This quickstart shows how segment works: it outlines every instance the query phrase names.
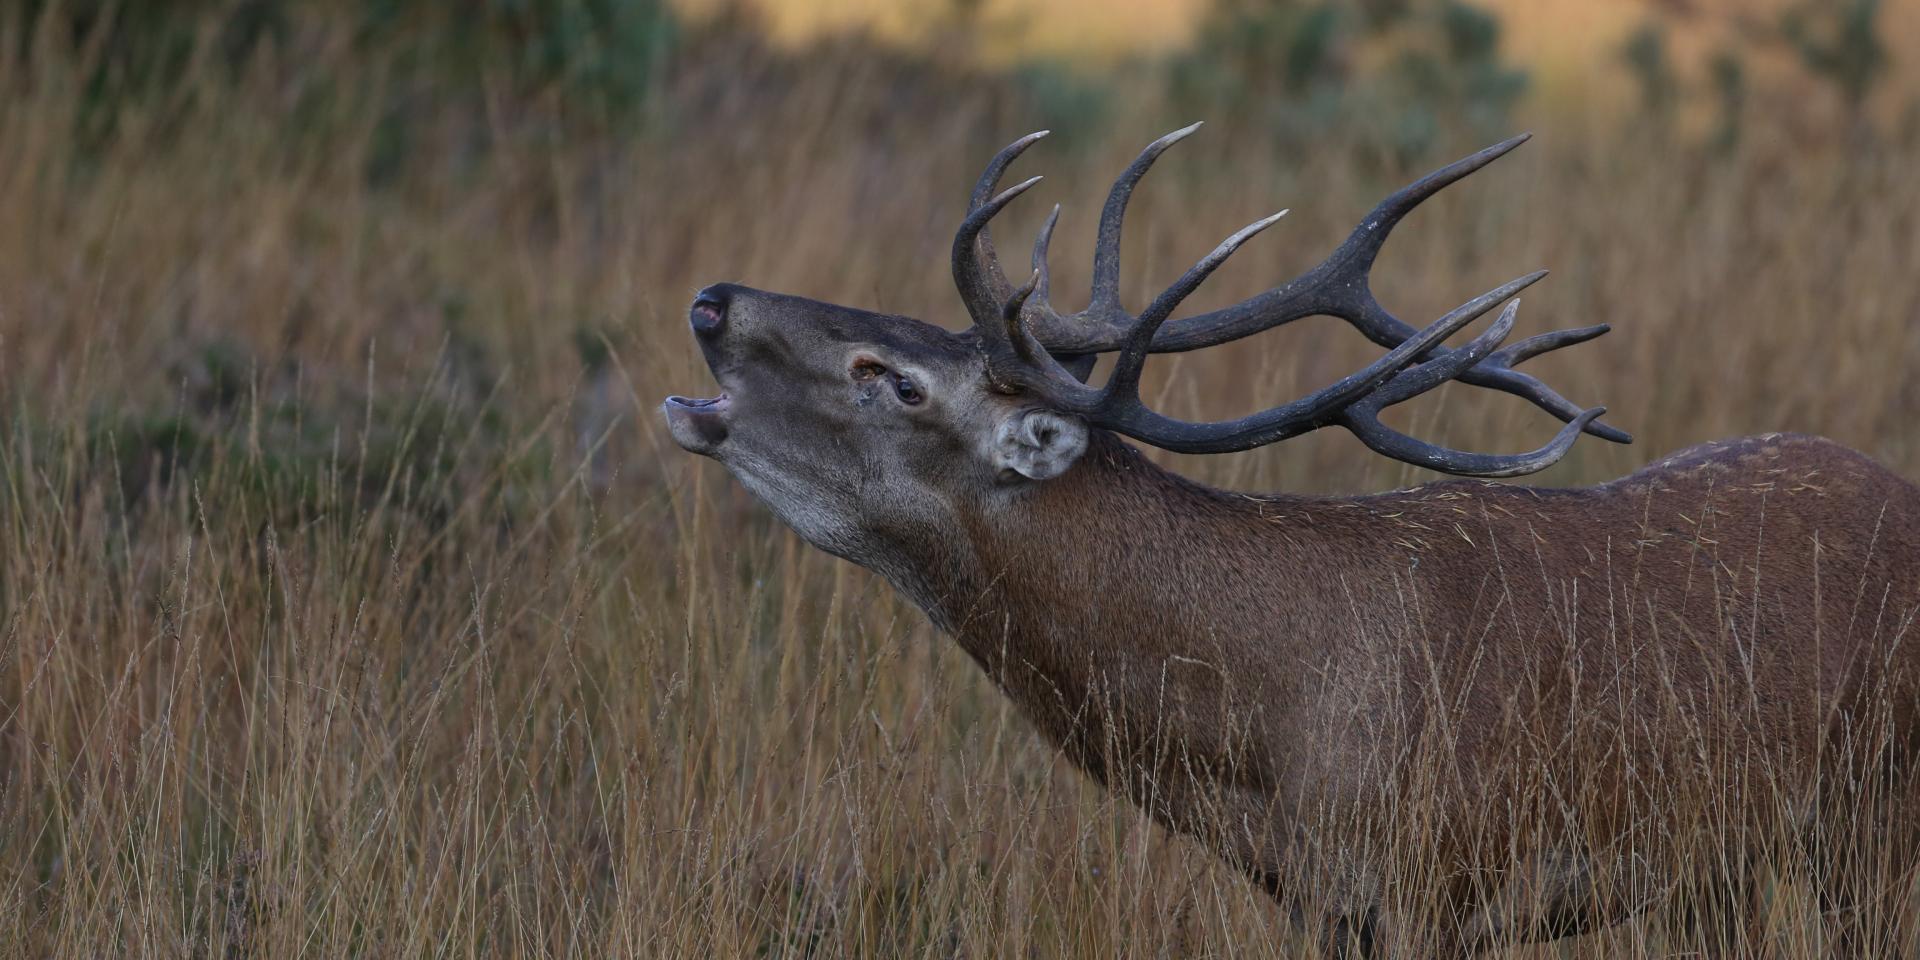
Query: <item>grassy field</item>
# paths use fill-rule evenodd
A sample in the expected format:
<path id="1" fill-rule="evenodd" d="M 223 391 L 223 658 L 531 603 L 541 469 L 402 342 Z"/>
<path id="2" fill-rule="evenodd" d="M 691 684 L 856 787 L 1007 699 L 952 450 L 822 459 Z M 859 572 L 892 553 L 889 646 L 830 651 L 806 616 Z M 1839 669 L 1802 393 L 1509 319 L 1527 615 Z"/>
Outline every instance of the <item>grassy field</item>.
<path id="1" fill-rule="evenodd" d="M 565 106 L 536 99 L 466 125 L 423 119 L 401 147 L 350 99 L 312 105 L 298 78 L 329 74 L 374 91 L 386 80 L 324 33 L 243 81 L 127 107 L 93 136 L 83 61 L 32 43 L 7 43 L 0 79 L 0 952 L 16 956 L 1261 956 L 1293 940 L 1280 910 L 1242 878 L 1085 781 L 1047 748 L 964 656 L 873 576 L 813 552 L 768 519 L 717 467 L 676 450 L 653 413 L 661 396 L 710 384 L 683 323 L 692 290 L 729 280 L 960 324 L 944 254 L 973 176 L 994 149 L 1038 124 L 1013 100 L 946 72 L 903 76 L 894 62 L 841 55 L 801 73 L 718 40 L 685 57 L 651 97 L 644 136 L 556 135 Z M 1540 484 L 1597 482 L 1695 441 L 1769 429 L 1824 433 L 1920 478 L 1920 138 L 1760 122 L 1726 154 L 1615 116 L 1557 106 L 1519 119 L 1537 141 L 1424 207 L 1389 244 L 1377 274 L 1388 305 L 1422 319 L 1539 266 L 1555 274 L 1524 298 L 1520 334 L 1607 321 L 1616 333 L 1538 364 L 1542 376 L 1637 435 L 1630 448 L 1586 440 Z M 1288 144 L 1218 123 L 1165 158 L 1139 195 L 1126 258 L 1134 304 L 1236 227 L 1283 206 L 1294 212 L 1225 269 L 1193 306 L 1206 309 L 1269 286 L 1318 260 L 1401 177 L 1340 140 Z M 1306 392 L 1362 364 L 1375 350 L 1338 322 L 1316 319 L 1232 348 L 1155 362 L 1154 399 L 1169 412 L 1221 416 Z M 1054 245 L 1056 303 L 1086 285 L 1095 212 L 1109 179 L 1143 142 L 1175 125 L 1156 103 L 1053 137 L 1021 161 L 1067 209 Z M 1371 455 L 1342 433 L 1216 458 L 1166 458 L 1185 473 L 1240 490 L 1371 491 L 1431 478 Z M 1540 444 L 1555 425 L 1523 403 L 1448 391 L 1396 414 L 1426 438 L 1512 451 Z M 1515 957 L 1670 956 L 1690 950 L 1694 931 L 1659 912 L 1607 933 Z M 1787 886 L 1770 919 L 1775 957 L 1816 957 L 1820 933 Z M 1047 203 L 1013 209 L 1004 236 L 1030 235 Z"/>

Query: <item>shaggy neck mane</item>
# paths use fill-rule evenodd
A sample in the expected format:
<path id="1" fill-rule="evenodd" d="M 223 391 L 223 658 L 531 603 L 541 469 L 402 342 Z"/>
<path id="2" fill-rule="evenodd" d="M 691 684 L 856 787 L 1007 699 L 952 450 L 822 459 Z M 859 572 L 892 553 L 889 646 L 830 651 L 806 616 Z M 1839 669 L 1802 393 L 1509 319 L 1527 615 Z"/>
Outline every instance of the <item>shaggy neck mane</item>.
<path id="1" fill-rule="evenodd" d="M 1110 432 L 1093 431 L 1088 450 L 1068 473 L 1020 492 L 962 508 L 963 537 L 923 537 L 884 570 L 1004 688 L 1031 711 L 1073 696 L 1076 688 L 1117 672 L 1158 671 L 1169 654 L 1187 656 L 1234 632 L 1238 617 L 1222 617 L 1222 605 L 1262 609 L 1268 627 L 1285 614 L 1272 593 L 1285 587 L 1272 579 L 1280 559 L 1327 568 L 1333 558 L 1301 515 L 1310 498 L 1245 496 L 1213 489 L 1162 469 Z"/>
<path id="2" fill-rule="evenodd" d="M 1168 580 L 1174 557 L 1190 572 L 1195 561 L 1206 564 L 1223 559 L 1219 538 L 1245 521 L 1257 503 L 1199 484 L 1159 467 L 1110 432 L 1093 431 L 1087 451 L 1069 472 L 1053 480 L 1031 484 L 1017 495 L 982 501 L 961 511 L 968 557 L 935 558 L 935 575 L 941 577 L 936 617 L 964 640 L 978 634 L 996 635 L 1029 621 L 1043 620 L 1063 627 L 1076 622 L 1091 627 L 1115 611 L 1143 606 Z"/>

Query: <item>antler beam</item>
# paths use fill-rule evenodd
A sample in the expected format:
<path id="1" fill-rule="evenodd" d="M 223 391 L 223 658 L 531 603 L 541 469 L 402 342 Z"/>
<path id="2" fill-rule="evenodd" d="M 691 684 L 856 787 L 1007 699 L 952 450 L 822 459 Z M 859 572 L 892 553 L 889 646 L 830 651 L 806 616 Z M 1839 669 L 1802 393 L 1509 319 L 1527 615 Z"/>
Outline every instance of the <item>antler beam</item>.
<path id="1" fill-rule="evenodd" d="M 1181 352 L 1221 344 L 1312 315 L 1339 316 L 1380 346 L 1395 347 L 1418 332 L 1380 305 L 1371 288 L 1371 269 L 1392 229 L 1423 201 L 1502 156 L 1530 138 L 1524 134 L 1485 149 L 1423 177 L 1384 199 L 1331 255 L 1295 279 L 1229 307 L 1166 323 L 1155 334 L 1152 353 Z M 1119 250 L 1125 212 L 1135 186 L 1163 151 L 1200 128 L 1197 123 L 1160 138 L 1143 150 L 1112 185 L 1103 208 L 1096 244 L 1092 298 L 1086 310 L 1062 316 L 1046 301 L 1044 255 L 1052 221 L 1036 245 L 1035 264 L 1043 271 L 1040 289 L 1025 306 L 1037 336 L 1064 366 L 1084 380 L 1096 354 L 1116 351 L 1136 322 L 1119 303 Z M 1518 395 L 1568 423 L 1584 411 L 1533 376 L 1513 368 L 1538 353 L 1596 337 L 1610 329 L 1605 325 L 1540 335 L 1488 356 L 1458 376 L 1459 382 Z M 1012 293 L 999 267 L 981 221 L 979 240 L 965 255 L 956 236 L 955 271 L 959 278 L 963 256 L 993 282 L 975 287 L 988 298 L 974 314 L 977 324 Z M 1047 130 L 1017 140 L 995 156 L 974 188 L 970 211 L 976 213 L 989 202 L 1004 170 Z M 1614 442 L 1631 443 L 1631 435 L 1604 423 L 1590 422 L 1585 431 Z M 1452 351 L 1441 345 L 1435 355 Z"/>
<path id="2" fill-rule="evenodd" d="M 1382 455 L 1446 472 L 1477 476 L 1514 476 L 1537 471 L 1560 459 L 1582 431 L 1625 443 L 1629 435 L 1596 421 L 1605 408 L 1580 409 L 1514 366 L 1544 352 L 1586 341 L 1608 331 L 1603 325 L 1537 335 L 1500 348 L 1515 323 L 1516 300 L 1487 331 L 1462 348 L 1447 348 L 1442 341 L 1546 275 L 1543 271 L 1517 279 L 1466 303 L 1421 330 L 1404 323 L 1381 306 L 1370 289 L 1370 270 L 1391 228 L 1422 201 L 1526 141 L 1518 136 L 1430 174 L 1384 200 L 1327 259 L 1292 281 L 1225 309 L 1169 322 L 1172 311 L 1243 243 L 1284 216 L 1285 210 L 1236 232 L 1198 262 L 1135 318 L 1119 301 L 1119 248 L 1126 207 L 1136 184 L 1165 149 L 1199 129 L 1197 123 L 1150 143 L 1113 184 L 1103 210 L 1096 244 L 1092 300 L 1084 311 L 1064 317 L 1047 304 L 1047 253 L 1060 209 L 1056 206 L 1035 241 L 1031 277 L 1015 290 L 1000 267 L 986 227 L 991 219 L 1041 178 L 994 193 L 1005 168 L 1046 131 L 1019 139 L 995 156 L 976 185 L 952 248 L 955 281 L 983 342 L 1003 348 L 989 353 L 989 374 L 1000 389 L 1029 392 L 1056 408 L 1164 449 L 1194 453 L 1244 450 L 1338 423 Z M 1171 419 L 1146 407 L 1137 391 L 1147 355 L 1196 349 L 1238 339 L 1309 315 L 1340 316 L 1389 351 L 1366 368 L 1308 396 L 1232 422 L 1196 423 Z M 1379 412 L 1453 379 L 1522 396 L 1568 423 L 1551 442 L 1529 454 L 1499 455 L 1450 450 L 1392 431 L 1377 420 Z M 1117 352 L 1114 371 L 1101 388 L 1084 383 L 1098 353 Z"/>

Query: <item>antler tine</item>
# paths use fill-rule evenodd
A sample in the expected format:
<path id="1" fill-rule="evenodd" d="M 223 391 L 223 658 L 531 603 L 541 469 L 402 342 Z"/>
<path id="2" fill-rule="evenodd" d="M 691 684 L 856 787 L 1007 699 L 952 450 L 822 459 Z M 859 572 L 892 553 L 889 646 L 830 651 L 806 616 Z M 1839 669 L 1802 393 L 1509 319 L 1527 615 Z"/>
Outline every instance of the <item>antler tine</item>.
<path id="1" fill-rule="evenodd" d="M 1587 425 L 1604 412 L 1604 406 L 1578 413 L 1548 444 L 1532 452 L 1516 455 L 1496 455 L 1460 451 L 1429 444 L 1388 428 L 1376 418 L 1381 410 L 1419 395 L 1455 378 L 1489 357 L 1512 330 L 1520 301 L 1511 301 L 1492 327 L 1466 345 L 1404 371 L 1340 413 L 1339 422 L 1376 452 L 1405 462 L 1458 475 L 1486 477 L 1510 477 L 1536 472 L 1561 459 Z M 1593 328 L 1533 336 L 1506 349 L 1528 356 L 1599 335 Z"/>
<path id="2" fill-rule="evenodd" d="M 952 267 L 956 286 L 978 329 L 993 330 L 1000 320 L 1000 308 L 1011 292 L 1003 274 L 999 273 L 997 262 L 976 255 L 976 242 L 984 237 L 985 225 L 1011 201 L 1043 179 L 1036 176 L 1005 190 L 971 211 L 956 232 L 952 249 Z"/>
<path id="3" fill-rule="evenodd" d="M 1108 394 L 1137 395 L 1138 383 L 1155 334 L 1172 312 L 1245 242 L 1283 218 L 1289 211 L 1283 210 L 1251 224 L 1230 236 L 1199 261 L 1154 300 L 1133 324 L 1127 335 L 1105 389 Z"/>
<path id="4" fill-rule="evenodd" d="M 1185 453 L 1236 452 L 1283 440 L 1334 423 L 1344 409 L 1354 404 L 1447 338 L 1545 275 L 1538 273 L 1516 279 L 1461 305 L 1363 368 L 1305 397 L 1237 420 L 1206 423 L 1182 422 L 1147 409 L 1133 396 L 1130 403 L 1115 403 L 1109 420 L 1099 420 L 1099 424 L 1162 448 Z"/>
<path id="5" fill-rule="evenodd" d="M 1567 422 L 1581 415 L 1585 411 L 1533 376 L 1519 371 L 1490 366 L 1496 358 L 1490 358 L 1483 366 L 1469 370 L 1457 380 L 1462 383 L 1496 390 L 1525 399 L 1541 409 Z M 1594 421 L 1586 429 L 1587 433 L 1614 443 L 1630 444 L 1633 439 L 1630 433 L 1607 424 Z"/>
<path id="6" fill-rule="evenodd" d="M 1170 324 L 1156 340 L 1156 352 L 1176 352 L 1198 349 L 1237 339 L 1307 316 L 1330 314 L 1346 319 L 1377 344 L 1390 347 L 1411 335 L 1415 329 L 1394 317 L 1376 302 L 1370 288 L 1370 269 L 1395 226 L 1424 201 L 1531 139 L 1529 134 L 1522 134 L 1428 174 L 1384 199 L 1355 227 L 1346 240 L 1319 264 L 1293 280 L 1234 305 Z"/>
<path id="7" fill-rule="evenodd" d="M 1550 332 L 1531 336 L 1497 351 L 1489 359 L 1486 366 L 1498 369 L 1508 369 L 1543 353 L 1588 341 L 1610 332 L 1611 327 L 1606 323 L 1568 330 Z"/>
<path id="8" fill-rule="evenodd" d="M 1233 306 L 1164 324 L 1154 339 L 1153 352 L 1181 352 L 1220 344 L 1309 316 L 1330 315 L 1344 319 L 1377 344 L 1390 347 L 1413 335 L 1415 328 L 1398 319 L 1378 302 L 1371 289 L 1370 269 L 1394 227 L 1426 199 L 1500 158 L 1531 138 L 1523 133 L 1439 169 L 1392 194 L 1371 211 L 1332 254 L 1297 278 Z M 1498 390 L 1526 399 L 1566 422 L 1583 411 L 1534 377 L 1511 368 L 1526 357 L 1516 353 L 1494 355 L 1457 377 L 1461 383 Z M 1058 330 L 1059 342 L 1047 341 L 1054 352 L 1075 355 L 1118 350 L 1125 328 L 1111 319 L 1117 305 L 1103 314 L 1109 323 L 1065 325 Z M 1096 286 L 1096 302 L 1101 289 L 1117 287 L 1118 212 L 1114 212 L 1111 248 L 1096 259 L 1096 265 L 1112 263 L 1109 287 Z M 1109 199 L 1109 209 L 1121 207 L 1138 176 L 1123 175 Z M 1593 423 L 1588 432 L 1614 442 L 1631 443 L 1631 435 L 1605 424 Z M 1109 236 L 1107 217 L 1103 216 L 1101 241 Z M 1089 306 L 1088 314 L 1102 312 Z"/>
<path id="9" fill-rule="evenodd" d="M 1006 339 L 1022 362 L 1045 371 L 1058 369 L 1058 365 L 1027 327 L 1024 309 L 1026 303 L 1044 281 L 1044 271 L 1036 268 L 1027 281 L 1017 288 L 1002 308 L 1002 317 Z M 1066 376 L 1065 370 L 1059 370 L 1059 375 Z M 989 374 L 994 372 L 989 364 Z"/>
<path id="10" fill-rule="evenodd" d="M 1165 149 L 1194 132 L 1197 124 L 1155 140 L 1114 183 L 1103 210 L 1095 256 L 1093 300 L 1084 312 L 1063 318 L 1047 304 L 1048 251 L 1061 209 L 1056 205 L 1035 239 L 1030 279 L 1011 290 L 986 240 L 986 223 L 1039 177 L 990 196 L 1003 170 L 1037 135 L 1016 142 L 996 156 L 974 191 L 970 212 L 955 234 L 953 256 L 954 277 L 979 333 L 995 389 L 1028 392 L 1059 411 L 1171 451 L 1193 453 L 1242 451 L 1338 423 L 1375 451 L 1404 461 L 1462 475 L 1510 477 L 1543 469 L 1563 456 L 1583 431 L 1626 443 L 1628 435 L 1595 422 L 1605 408 L 1581 410 L 1515 366 L 1540 354 L 1595 338 L 1609 330 L 1605 324 L 1537 335 L 1503 347 L 1517 320 L 1515 295 L 1547 274 L 1527 274 L 1463 304 L 1418 331 L 1387 312 L 1370 290 L 1370 269 L 1391 229 L 1422 201 L 1526 141 L 1525 135 L 1503 142 L 1434 172 L 1388 197 L 1322 262 L 1293 281 L 1231 307 L 1170 323 L 1172 312 L 1245 242 L 1286 215 L 1284 210 L 1234 233 L 1191 267 L 1134 319 L 1119 304 L 1119 247 L 1125 212 L 1135 185 Z M 1317 313 L 1341 317 L 1389 350 L 1365 368 L 1302 398 L 1236 420 L 1204 423 L 1179 421 L 1149 409 L 1139 396 L 1139 383 L 1148 355 L 1210 346 Z M 1379 412 L 1453 380 L 1522 396 L 1568 422 L 1549 444 L 1526 454 L 1496 455 L 1450 450 L 1401 434 L 1379 423 Z M 1488 329 L 1461 348 L 1444 347 L 1445 339 L 1505 302 L 1507 306 Z M 1101 388 L 1084 383 L 1098 353 L 1118 351 L 1114 371 Z"/>
<path id="11" fill-rule="evenodd" d="M 1035 392 L 1052 407 L 1087 418 L 1089 422 L 1175 452 L 1192 453 L 1234 452 L 1273 443 L 1338 422 L 1339 415 L 1441 342 L 1545 275 L 1537 273 L 1513 280 L 1456 308 L 1361 370 L 1307 396 L 1250 416 L 1228 421 L 1197 423 L 1176 420 L 1145 407 L 1135 388 L 1117 389 L 1111 377 L 1106 388 L 1096 389 L 1079 382 L 1052 360 L 1038 367 L 1026 367 L 1016 373 L 1017 386 Z"/>
<path id="12" fill-rule="evenodd" d="M 1049 282 L 1048 253 L 1050 242 L 1061 212 L 1061 206 L 1056 203 L 1036 238 L 1032 254 L 1032 268 L 1035 272 L 1035 286 L 1031 293 L 1038 298 L 1039 303 L 1046 304 L 1048 300 Z"/>
<path id="13" fill-rule="evenodd" d="M 1025 390 L 1041 395 L 1051 404 L 1064 410 L 1091 411 L 1097 408 L 1099 391 L 1080 381 L 1080 374 L 1065 366 L 1049 352 L 1030 330 L 1026 304 L 1043 281 L 1044 271 L 1036 268 L 1027 281 L 1014 291 L 1001 308 L 1002 327 L 998 336 L 1002 336 L 1020 362 L 1007 368 L 994 360 L 990 349 L 987 372 L 991 385 L 997 390 L 1010 393 Z"/>
<path id="14" fill-rule="evenodd" d="M 1363 275 L 1370 266 L 1393 228 L 1419 205 L 1443 189 L 1488 165 L 1531 139 L 1531 133 L 1522 133 L 1432 172 L 1386 198 L 1365 218 L 1336 253 L 1363 259 L 1360 269 Z"/>
<path id="15" fill-rule="evenodd" d="M 992 158 L 975 185 L 970 195 L 969 212 L 976 210 L 994 195 L 999 180 L 1011 163 L 1034 143 L 1050 134 L 1050 130 L 1043 129 L 1023 136 L 1006 146 Z"/>
<path id="16" fill-rule="evenodd" d="M 1046 394 L 1054 405 L 1096 416 L 1110 409 L 1141 406 L 1136 391 L 1155 329 L 1240 246 L 1287 214 L 1284 210 L 1249 225 L 1227 238 L 1155 299 L 1133 326 L 1105 386 L 1097 389 L 1080 382 L 1081 373 L 1060 364 L 1028 328 L 1024 306 L 1045 279 L 1044 255 L 1054 222 L 1051 217 L 1036 242 L 1035 265 L 1031 279 L 1014 292 L 1001 309 L 1008 341 L 1022 361 L 1042 375 L 1028 384 Z"/>
<path id="17" fill-rule="evenodd" d="M 1458 377 L 1459 382 L 1493 389 L 1526 399 L 1564 421 L 1570 422 L 1586 413 L 1536 378 L 1511 368 L 1542 353 L 1594 339 L 1610 331 L 1609 324 L 1597 325 L 1536 335 L 1505 347 Z M 1631 443 L 1632 435 L 1604 423 L 1591 422 L 1586 432 L 1614 442 Z"/>
<path id="18" fill-rule="evenodd" d="M 1527 453 L 1515 455 L 1482 454 L 1441 447 L 1411 438 L 1383 425 L 1369 415 L 1354 413 L 1343 415 L 1341 423 L 1370 449 L 1396 460 L 1456 475 L 1492 478 L 1514 477 L 1538 472 L 1560 460 L 1571 448 L 1577 439 L 1607 408 L 1600 406 L 1583 411 L 1565 425 L 1547 445 Z"/>
<path id="19" fill-rule="evenodd" d="M 1447 352 L 1407 370 L 1382 385 L 1354 406 L 1377 410 L 1400 403 L 1431 390 L 1456 377 L 1493 353 L 1511 332 L 1515 323 L 1520 300 L 1516 299 L 1509 302 L 1492 326 L 1464 347 Z"/>
<path id="20" fill-rule="evenodd" d="M 1034 143 L 1050 134 L 1049 130 L 1042 129 L 1021 137 L 1005 147 L 991 159 L 974 186 L 969 198 L 969 213 L 979 210 L 995 193 L 999 181 L 1011 164 Z M 1001 267 L 989 232 L 983 224 L 979 234 L 976 254 L 984 266 L 984 275 L 997 301 L 1005 299 L 1011 292 L 1012 288 Z"/>
<path id="21" fill-rule="evenodd" d="M 1125 317 L 1119 298 L 1121 234 L 1126 210 L 1135 187 L 1161 154 L 1172 145 L 1196 132 L 1204 124 L 1195 123 L 1157 139 L 1147 146 L 1113 183 L 1102 210 L 1096 242 L 1091 301 L 1086 312 L 1116 325 Z"/>

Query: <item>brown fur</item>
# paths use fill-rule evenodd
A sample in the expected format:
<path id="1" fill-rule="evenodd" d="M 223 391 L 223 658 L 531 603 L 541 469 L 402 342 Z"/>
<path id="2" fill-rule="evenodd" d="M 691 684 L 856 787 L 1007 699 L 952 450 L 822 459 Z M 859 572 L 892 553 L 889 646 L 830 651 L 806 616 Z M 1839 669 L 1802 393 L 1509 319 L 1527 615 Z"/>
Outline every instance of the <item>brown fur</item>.
<path id="1" fill-rule="evenodd" d="M 882 573 L 952 635 L 1055 745 L 1090 775 L 1248 871 L 1303 918 L 1323 917 L 1329 941 L 1465 954 L 1493 942 L 1552 937 L 1616 921 L 1669 898 L 1701 830 L 1718 831 L 1708 857 L 1718 872 L 1705 901 L 1737 896 L 1773 820 L 1821 845 L 1824 823 L 1869 831 L 1867 848 L 1885 859 L 1880 896 L 1904 893 L 1915 848 L 1906 824 L 1920 683 L 1920 646 L 1909 635 L 1920 591 L 1920 489 L 1858 454 L 1821 438 L 1775 435 L 1696 447 L 1613 483 L 1569 491 L 1460 480 L 1364 497 L 1249 496 L 1211 489 L 1157 468 L 1120 439 L 989 385 L 976 340 L 917 322 L 723 284 L 701 294 L 693 326 L 726 397 L 712 402 L 669 399 L 664 412 L 681 445 L 719 460 L 810 542 Z M 1393 890 L 1411 884 L 1437 889 L 1442 916 L 1395 917 Z M 1860 897 L 1827 884 L 1837 911 Z M 1846 872 L 1816 849 L 1815 871 Z"/>
<path id="2" fill-rule="evenodd" d="M 1102 436 L 1074 470 L 1018 503 L 968 516 L 966 535 L 977 561 L 925 558 L 942 581 L 938 617 L 1045 734 L 1092 775 L 1126 789 L 1171 827 L 1210 836 L 1220 822 L 1262 821 L 1267 830 L 1215 838 L 1229 857 L 1265 877 L 1289 874 L 1290 819 L 1355 809 L 1407 809 L 1405 743 L 1444 728 L 1457 785 L 1440 817 L 1479 822 L 1477 842 L 1503 852 L 1510 837 L 1475 812 L 1515 778 L 1545 775 L 1510 762 L 1516 739 L 1562 731 L 1561 740 L 1524 756 L 1554 765 L 1562 783 L 1617 784 L 1617 807 L 1583 809 L 1582 835 L 1604 839 L 1650 807 L 1659 785 L 1633 779 L 1742 761 L 1736 773 L 1788 778 L 1801 790 L 1850 731 L 1873 718 L 1876 699 L 1889 696 L 1902 758 L 1911 747 L 1920 644 L 1907 641 L 1920 579 L 1920 490 L 1861 455 L 1818 437 L 1773 435 L 1695 447 L 1613 483 L 1569 491 L 1457 480 L 1360 498 L 1252 497 L 1213 491 L 1156 468 L 1115 437 Z M 1332 876 L 1366 877 L 1369 865 L 1328 863 Z M 1369 905 L 1369 890 L 1338 891 L 1355 912 Z"/>

